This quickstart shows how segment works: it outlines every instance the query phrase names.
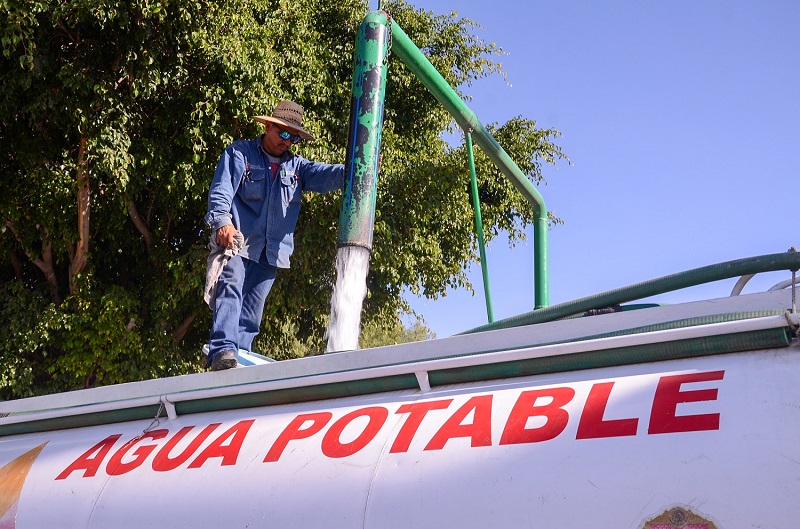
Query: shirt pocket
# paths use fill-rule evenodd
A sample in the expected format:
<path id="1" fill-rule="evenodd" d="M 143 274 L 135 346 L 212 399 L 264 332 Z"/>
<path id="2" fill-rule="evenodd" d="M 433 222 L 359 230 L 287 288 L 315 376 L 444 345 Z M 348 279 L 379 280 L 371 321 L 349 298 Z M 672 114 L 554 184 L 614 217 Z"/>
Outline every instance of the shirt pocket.
<path id="1" fill-rule="evenodd" d="M 265 172 L 257 172 L 247 171 L 243 174 L 239 188 L 238 193 L 243 200 L 250 202 L 264 201 L 266 197 L 266 176 Z"/>
<path id="2" fill-rule="evenodd" d="M 295 204 L 300 202 L 301 198 L 301 191 L 298 185 L 298 179 L 295 171 L 291 171 L 281 170 L 280 175 L 282 197 L 283 199 L 284 205 Z"/>

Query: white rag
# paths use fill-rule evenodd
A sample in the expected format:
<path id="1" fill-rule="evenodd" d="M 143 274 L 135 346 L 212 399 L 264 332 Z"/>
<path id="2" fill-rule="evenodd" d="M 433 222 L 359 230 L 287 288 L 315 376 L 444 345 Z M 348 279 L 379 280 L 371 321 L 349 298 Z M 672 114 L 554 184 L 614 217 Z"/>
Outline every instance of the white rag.
<path id="1" fill-rule="evenodd" d="M 225 265 L 230 258 L 238 254 L 244 243 L 244 238 L 242 233 L 238 229 L 234 235 L 234 248 L 229 248 L 221 246 L 216 242 L 215 232 L 211 234 L 210 241 L 208 245 L 209 253 L 207 261 L 207 266 L 206 279 L 204 293 L 204 300 L 212 309 L 216 296 L 216 287 L 218 279 Z"/>

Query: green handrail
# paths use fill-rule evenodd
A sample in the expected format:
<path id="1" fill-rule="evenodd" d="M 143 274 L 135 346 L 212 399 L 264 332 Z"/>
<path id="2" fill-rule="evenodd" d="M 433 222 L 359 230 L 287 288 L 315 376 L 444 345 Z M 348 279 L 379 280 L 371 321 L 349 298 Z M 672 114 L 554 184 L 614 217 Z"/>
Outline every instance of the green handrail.
<path id="1" fill-rule="evenodd" d="M 481 261 L 481 265 L 488 322 L 493 323 L 494 317 L 489 280 L 482 220 L 480 203 L 477 182 L 471 134 L 465 131 L 470 176 L 471 192 L 473 207 Z"/>
<path id="2" fill-rule="evenodd" d="M 531 204 L 534 210 L 534 308 L 538 309 L 549 305 L 548 269 L 547 264 L 547 229 L 548 225 L 547 212 L 543 198 L 536 188 L 486 129 L 453 89 L 395 21 L 391 21 L 392 41 L 391 50 L 415 75 L 466 132 L 473 135 L 475 141 L 503 173 Z"/>
<path id="3" fill-rule="evenodd" d="M 583 313 L 593 309 L 599 309 L 664 293 L 725 279 L 751 274 L 784 270 L 797 271 L 800 267 L 800 252 L 789 251 L 784 253 L 766 255 L 730 261 L 698 268 L 662 277 L 579 299 L 551 306 L 497 321 L 459 334 L 467 334 L 547 322 Z"/>

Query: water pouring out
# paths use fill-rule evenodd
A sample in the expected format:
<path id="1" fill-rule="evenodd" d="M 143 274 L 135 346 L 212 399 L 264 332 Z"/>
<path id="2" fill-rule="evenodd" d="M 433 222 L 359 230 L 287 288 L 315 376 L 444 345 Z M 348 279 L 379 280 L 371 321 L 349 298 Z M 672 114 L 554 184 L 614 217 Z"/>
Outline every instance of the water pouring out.
<path id="1" fill-rule="evenodd" d="M 331 314 L 328 331 L 327 352 L 354 350 L 359 348 L 360 318 L 363 301 L 366 295 L 366 277 L 369 265 L 369 256 L 370 252 L 367 248 L 359 246 L 342 246 L 338 248 L 336 268 L 337 278 L 333 293 L 331 305 Z"/>

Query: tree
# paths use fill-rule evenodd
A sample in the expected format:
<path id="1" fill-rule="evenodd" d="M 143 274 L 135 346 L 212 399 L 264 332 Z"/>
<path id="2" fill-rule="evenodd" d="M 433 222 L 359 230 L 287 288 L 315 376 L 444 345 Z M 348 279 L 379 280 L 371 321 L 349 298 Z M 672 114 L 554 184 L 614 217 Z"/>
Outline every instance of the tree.
<path id="1" fill-rule="evenodd" d="M 4 0 L 0 5 L 0 140 L 5 148 L 0 154 L 0 312 L 0 399 L 197 371 L 211 313 L 202 303 L 207 228 L 203 225 L 207 188 L 218 155 L 231 140 L 261 133 L 251 116 L 269 111 L 279 99 L 293 98 L 305 107 L 308 125 L 319 141 L 299 146 L 300 155 L 323 161 L 343 160 L 346 141 L 354 33 L 369 8 L 365 0 L 75 0 Z M 468 194 L 464 146 L 452 147 L 441 139 L 453 122 L 400 62 L 391 60 L 387 92 L 381 176 L 364 325 L 391 328 L 409 308 L 400 295 L 405 287 L 430 297 L 441 295 L 448 286 L 466 286 L 465 266 L 478 258 Z M 281 273 L 266 306 L 264 330 L 255 347 L 278 359 L 321 351 L 334 278 L 335 244 L 340 195 L 330 194 L 306 199 L 296 234 L 297 246 L 292 269 Z M 391 14 L 454 86 L 467 88 L 472 80 L 502 71 L 494 59 L 501 49 L 474 36 L 472 21 L 418 10 L 399 0 L 389 3 Z M 483 214 L 489 238 L 504 230 L 517 239 L 531 220 L 528 208 L 511 185 L 500 185 L 485 156 L 478 153 Z M 520 117 L 494 129 L 497 137 L 532 181 L 541 182 L 540 164 L 566 158 L 554 142 L 558 131 L 537 129 L 533 121 Z"/>

